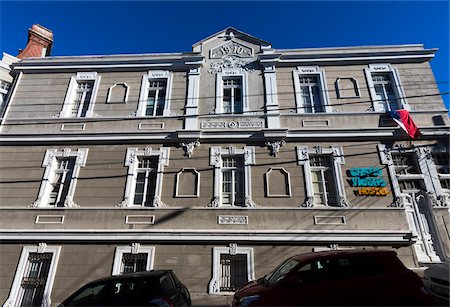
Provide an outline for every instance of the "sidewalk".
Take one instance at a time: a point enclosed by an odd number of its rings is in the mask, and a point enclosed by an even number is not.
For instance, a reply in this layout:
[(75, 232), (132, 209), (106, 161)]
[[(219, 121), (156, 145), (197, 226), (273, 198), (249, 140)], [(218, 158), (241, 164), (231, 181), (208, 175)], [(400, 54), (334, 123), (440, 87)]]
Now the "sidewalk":
[(211, 295), (199, 293), (199, 294), (195, 293), (191, 293), (191, 296), (192, 306), (218, 306), (225, 307), (230, 305), (232, 301), (233, 297), (232, 296), (218, 295)]

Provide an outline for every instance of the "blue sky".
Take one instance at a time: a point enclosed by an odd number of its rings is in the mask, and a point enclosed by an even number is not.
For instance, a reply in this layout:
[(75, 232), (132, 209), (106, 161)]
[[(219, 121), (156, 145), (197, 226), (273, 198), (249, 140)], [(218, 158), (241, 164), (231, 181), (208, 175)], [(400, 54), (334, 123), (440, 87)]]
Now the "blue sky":
[[(449, 92), (449, 27), (449, 1), (330, 1), (288, 1), (284, 2), (276, 1), (166, 1), (162, 2), (152, 1), (125, 2), (119, 1), (79, 1), (75, 2), (65, 1), (8, 1), (0, 0), (0, 51), (16, 55), (19, 48), (25, 48), (28, 28), (34, 23), (38, 23), (54, 31), (54, 44), (51, 55), (78, 55), (169, 52), (190, 52), (192, 44), (229, 26), (270, 42), (274, 48), (284, 49), (293, 48), (404, 44), (424, 44), (426, 48), (440, 48), (431, 64), (441, 93)], [(449, 108), (449, 95), (443, 95), (447, 108)]]

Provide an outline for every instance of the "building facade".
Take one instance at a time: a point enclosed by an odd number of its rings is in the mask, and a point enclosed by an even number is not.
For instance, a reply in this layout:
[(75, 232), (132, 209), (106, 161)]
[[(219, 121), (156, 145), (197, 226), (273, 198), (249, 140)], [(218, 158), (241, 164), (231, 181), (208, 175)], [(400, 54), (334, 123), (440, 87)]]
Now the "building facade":
[[(437, 50), (415, 45), (275, 50), (269, 43), (233, 28), (227, 28), (194, 44), (191, 52), (154, 54), (25, 58), (13, 65), (15, 81), (1, 126), (0, 239), (0, 300), (7, 306), (58, 303), (86, 282), (113, 274), (153, 269), (171, 268), (188, 287), (196, 304), (209, 297), (229, 295), (244, 282), (266, 274), (288, 256), (308, 251), (341, 248), (394, 249), (408, 268), (418, 268), (450, 258), (449, 203), (450, 187), (448, 138), (450, 122), (429, 64)], [(422, 133), (420, 137), (413, 140), (387, 115), (387, 111), (407, 109)]]

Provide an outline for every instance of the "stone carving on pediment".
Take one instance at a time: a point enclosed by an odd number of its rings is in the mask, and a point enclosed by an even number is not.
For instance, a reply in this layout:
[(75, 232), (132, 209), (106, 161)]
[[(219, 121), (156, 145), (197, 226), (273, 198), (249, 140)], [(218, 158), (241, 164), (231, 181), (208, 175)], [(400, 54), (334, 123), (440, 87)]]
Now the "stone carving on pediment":
[(278, 156), (280, 148), (286, 144), (287, 143), (283, 140), (279, 141), (275, 141), (269, 142), (271, 141), (266, 142), (266, 145), (270, 151), (270, 155), (276, 157)]
[(236, 56), (242, 58), (252, 58), (253, 56), (253, 49), (233, 41), (228, 41), (222, 45), (215, 48), (211, 49), (210, 54), (210, 58), (213, 59), (220, 59), (224, 57), (225, 56)]
[(200, 146), (200, 142), (198, 140), (196, 141), (185, 143), (183, 142), (179, 144), (183, 147), (183, 148), (185, 152), (185, 156), (186, 156), (189, 158), (191, 158), (193, 154), (194, 148)]

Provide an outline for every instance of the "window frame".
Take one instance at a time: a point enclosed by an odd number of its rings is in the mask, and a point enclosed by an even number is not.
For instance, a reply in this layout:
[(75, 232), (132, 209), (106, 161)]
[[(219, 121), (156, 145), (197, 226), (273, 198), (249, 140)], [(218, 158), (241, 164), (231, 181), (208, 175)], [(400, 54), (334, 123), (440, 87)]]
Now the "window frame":
[(243, 254), (247, 255), (247, 275), (248, 281), (255, 280), (254, 259), (254, 251), (252, 247), (241, 247), (234, 243), (230, 243), (229, 247), (213, 247), (213, 264), (212, 272), (213, 270), (213, 275), (208, 288), (210, 294), (227, 295), (231, 295), (235, 292), (230, 292), (220, 291), (220, 280), (221, 276), (220, 259), (220, 254), (228, 254), (230, 255)]
[(64, 203), (64, 207), (79, 207), (73, 200), (79, 172), (81, 167), (85, 167), (89, 148), (80, 148), (76, 151), (66, 148), (64, 150), (52, 149), (47, 149), (42, 165), (45, 169), (38, 196), (35, 202), (29, 206), (34, 207), (49, 207), (54, 208), (57, 206), (49, 206), (49, 199), (52, 188), (51, 182), (58, 165), (58, 158), (74, 158), (75, 160), (74, 167), (72, 173), (72, 177)]
[(147, 258), (146, 271), (152, 270), (154, 266), (155, 250), (155, 246), (143, 246), (138, 243), (133, 243), (128, 246), (117, 246), (115, 250), (113, 265), (112, 271), (112, 275), (120, 275), (124, 273), (121, 272), (123, 255), (126, 253), (136, 254), (141, 253), (147, 253)]
[(23, 279), (28, 262), (28, 258), (30, 253), (53, 253), (52, 258), (43, 295), (42, 306), (51, 306), (51, 294), (53, 286), (61, 250), (61, 246), (48, 246), (44, 243), (40, 243), (36, 246), (23, 246), (20, 257), (10, 292), (9, 296), (5, 302), (4, 306), (16, 306), (19, 300), (18, 296), (20, 291), (22, 279)]
[[(332, 112), (332, 108), (329, 104), (328, 93), (326, 81), (325, 71), (317, 66), (299, 66), (293, 72), (294, 85), (296, 106), (296, 113), (305, 114), (321, 114), (328, 113)], [(300, 76), (317, 76), (318, 79), (319, 95), (324, 112), (314, 112), (314, 104), (312, 107), (313, 112), (306, 112), (306, 108), (304, 106), (304, 102), (302, 96), (301, 89)]]
[(242, 156), (244, 176), (244, 202), (243, 207), (257, 207), (258, 205), (252, 201), (251, 166), (255, 164), (255, 148), (252, 146), (246, 146), (242, 149), (238, 149), (232, 146), (224, 149), (219, 146), (212, 146), (210, 149), (210, 165), (214, 167), (214, 196), (212, 202), (206, 206), (211, 207), (228, 207), (234, 208), (240, 206), (228, 205), (223, 205), (222, 201), (222, 191), (223, 183), (222, 174), (223, 156)]
[[(236, 68), (224, 68), (216, 74), (216, 93), (215, 110), (215, 114), (226, 115), (242, 115), (249, 111), (248, 99), (247, 95), (248, 87), (248, 76), (246, 71), (242, 69)], [(230, 78), (241, 78), (241, 85), (242, 113), (225, 113), (223, 108), (224, 88), (223, 81)]]
[[(335, 145), (328, 148), (324, 148), (319, 145), (309, 149), (308, 146), (297, 146), (297, 164), (303, 166), (306, 189), (306, 201), (299, 206), (304, 207), (314, 207), (314, 191), (312, 179), (312, 168), (310, 162), (310, 154), (317, 155), (330, 155), (332, 171), (334, 176), (334, 180), (336, 192), (336, 205), (331, 207), (351, 207), (346, 197), (344, 182), (341, 165), (345, 164), (345, 161), (342, 147)], [(329, 203), (324, 206), (330, 207)]]
[[(99, 85), (102, 77), (95, 72), (79, 72), (74, 76), (70, 78), (69, 86), (66, 94), (64, 102), (63, 107), (58, 117), (65, 118), (86, 118), (99, 116), (93, 112), (97, 96)], [(92, 91), (88, 107), (84, 116), (71, 116), (71, 106), (72, 105), (76, 95), (76, 91), (79, 83), (84, 81), (92, 81), (93, 83)]]
[(161, 197), (163, 182), (163, 177), (164, 167), (169, 165), (170, 148), (166, 147), (161, 147), (157, 150), (153, 150), (150, 146), (141, 150), (136, 147), (131, 148), (127, 148), (125, 163), (128, 168), (124, 200), (117, 206), (122, 207), (132, 207), (136, 208), (140, 207), (144, 207), (144, 205), (137, 205), (133, 204), (135, 192), (139, 159), (139, 157), (158, 157), (158, 163), (156, 180), (155, 185), (155, 195), (152, 207), (165, 207), (166, 205), (161, 201)]
[[(172, 89), (173, 75), (171, 71), (165, 70), (150, 70), (147, 74), (143, 75), (141, 83), (141, 89), (140, 93), (139, 98), (138, 108), (136, 112), (136, 116), (143, 117), (169, 116), (170, 116), (171, 99)], [(150, 81), (156, 81), (159, 80), (166, 80), (166, 89), (163, 113), (162, 115), (146, 115), (146, 104), (148, 97), (148, 93), (150, 85)]]
[(373, 74), (381, 73), (385, 73), (389, 74), (391, 82), (393, 82), (392, 86), (397, 99), (397, 109), (401, 109), (410, 110), (410, 107), (406, 99), (401, 81), (399, 75), (397, 68), (393, 67), (390, 63), (385, 63), (381, 64), (369, 64), (368, 67), (364, 69), (365, 74), (368, 86), (373, 108), (375, 112), (385, 112), (389, 111), (385, 106), (390, 104), (380, 101), (376, 98), (377, 96), (373, 79)]

